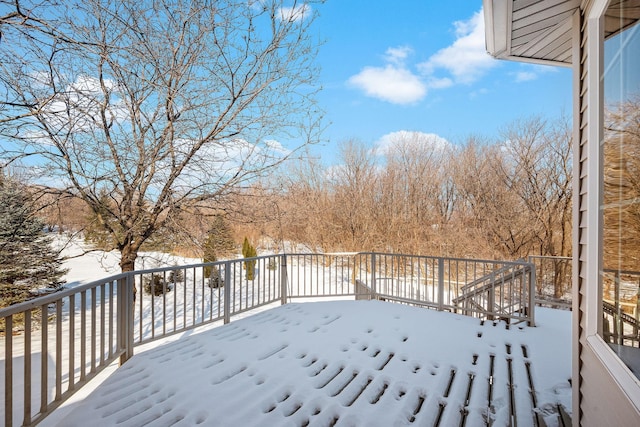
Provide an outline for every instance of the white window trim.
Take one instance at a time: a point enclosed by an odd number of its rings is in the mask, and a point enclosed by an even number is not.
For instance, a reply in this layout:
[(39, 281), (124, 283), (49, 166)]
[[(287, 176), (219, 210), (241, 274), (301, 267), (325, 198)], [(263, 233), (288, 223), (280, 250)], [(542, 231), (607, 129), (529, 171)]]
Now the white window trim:
[(602, 148), (604, 115), (602, 98), (603, 94), (603, 83), (601, 77), (604, 64), (604, 21), (603, 17), (608, 5), (609, 0), (594, 0), (587, 14), (588, 48), (587, 66), (588, 70), (588, 145), (587, 206), (588, 212), (587, 227), (587, 247), (586, 286), (585, 295), (587, 303), (586, 308), (585, 331), (588, 345), (632, 403), (640, 410), (640, 381), (622, 361), (602, 338), (602, 315), (601, 311), (602, 287), (600, 278), (602, 269), (602, 235), (601, 231), (602, 217), (600, 202), (603, 189), (601, 180), (603, 152)]
[(602, 126), (603, 122), (603, 111), (601, 99), (603, 91), (601, 72), (603, 68), (603, 52), (604, 48), (603, 37), (604, 31), (602, 18), (608, 1), (602, 0), (596, 0), (589, 13), (587, 25), (587, 78), (588, 90), (587, 95), (588, 113), (587, 182), (587, 244), (586, 283), (585, 296), (587, 303), (586, 309), (585, 332), (587, 336), (597, 335), (601, 328), (599, 304), (593, 302), (600, 301), (602, 293), (600, 281), (600, 275), (602, 270), (601, 251), (602, 237), (600, 232), (602, 221), (602, 215), (600, 211), (600, 198), (602, 191), (601, 177), (602, 169), (602, 149), (601, 142), (603, 138)]

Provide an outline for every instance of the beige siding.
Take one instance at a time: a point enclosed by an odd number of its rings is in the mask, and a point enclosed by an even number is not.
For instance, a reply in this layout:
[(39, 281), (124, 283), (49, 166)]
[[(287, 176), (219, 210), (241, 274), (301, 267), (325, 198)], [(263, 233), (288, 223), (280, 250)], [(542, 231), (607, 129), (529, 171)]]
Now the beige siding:
[(638, 426), (639, 415), (630, 401), (602, 364), (589, 346), (583, 346), (581, 358), (582, 396), (581, 411), (582, 415), (580, 425), (587, 427), (617, 426), (624, 427)]
[(580, 425), (583, 415), (580, 405), (583, 385), (582, 372), (583, 361), (582, 354), (586, 337), (584, 324), (586, 309), (585, 303), (586, 277), (585, 277), (587, 257), (587, 193), (588, 157), (587, 153), (588, 107), (587, 96), (588, 94), (586, 56), (587, 33), (584, 28), (584, 21), (581, 10), (580, 14), (575, 23), (580, 27), (578, 47), (573, 47), (580, 60), (574, 64), (574, 78), (579, 78), (579, 81), (574, 83), (577, 87), (575, 91), (578, 105), (575, 109), (574, 124), (577, 128), (578, 141), (577, 150), (573, 157), (580, 160), (574, 169), (579, 187), (577, 209), (577, 231), (573, 242), (577, 242), (575, 254), (578, 266), (577, 270), (577, 292), (574, 291), (574, 323), (578, 329), (574, 332), (573, 355), (573, 417), (574, 425)]
[(573, 55), (581, 59), (574, 62), (574, 94), (576, 104), (574, 108), (574, 134), (578, 139), (575, 149), (574, 185), (578, 186), (576, 193), (578, 197), (574, 213), (574, 253), (577, 272), (574, 281), (574, 323), (577, 327), (574, 332), (573, 356), (573, 421), (575, 426), (640, 426), (640, 413), (612, 372), (619, 368), (607, 365), (603, 360), (612, 360), (601, 353), (609, 352), (607, 346), (601, 343), (596, 355), (592, 340), (603, 342), (598, 338), (590, 336), (596, 333), (594, 325), (601, 315), (597, 309), (600, 302), (599, 279), (593, 269), (598, 264), (599, 242), (594, 237), (594, 230), (589, 230), (589, 225), (597, 224), (596, 218), (600, 214), (593, 198), (598, 197), (597, 181), (590, 174), (597, 173), (598, 158), (589, 159), (589, 155), (599, 157), (599, 140), (591, 141), (589, 137), (598, 134), (590, 126), (596, 126), (599, 106), (594, 100), (597, 87), (589, 87), (589, 82), (593, 85), (599, 80), (594, 76), (589, 76), (588, 46), (592, 47), (594, 41), (588, 39), (588, 8), (594, 2), (585, 0), (580, 12), (580, 18), (573, 21), (579, 28), (579, 43), (574, 44)]

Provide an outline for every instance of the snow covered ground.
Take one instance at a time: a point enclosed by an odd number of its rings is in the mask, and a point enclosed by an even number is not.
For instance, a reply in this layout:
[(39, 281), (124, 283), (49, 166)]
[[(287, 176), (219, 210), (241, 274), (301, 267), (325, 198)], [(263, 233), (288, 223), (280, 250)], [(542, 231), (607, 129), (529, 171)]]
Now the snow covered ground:
[(58, 425), (84, 426), (90, 418), (92, 425), (210, 425), (231, 426), (330, 425), (347, 426), (436, 425), (436, 420), (442, 426), (460, 425), (463, 416), (467, 426), (486, 425), (489, 419), (493, 426), (509, 425), (510, 412), (514, 411), (520, 426), (535, 425), (534, 412), (538, 412), (548, 426), (559, 425), (557, 409), (559, 404), (569, 411), (571, 401), (570, 312), (540, 308), (537, 328), (511, 326), (508, 330), (504, 322), (484, 322), (463, 316), (378, 301), (335, 301), (289, 304), (260, 313), (205, 332), (156, 346), (136, 355), (113, 374), (89, 396), (66, 409), (70, 412)]

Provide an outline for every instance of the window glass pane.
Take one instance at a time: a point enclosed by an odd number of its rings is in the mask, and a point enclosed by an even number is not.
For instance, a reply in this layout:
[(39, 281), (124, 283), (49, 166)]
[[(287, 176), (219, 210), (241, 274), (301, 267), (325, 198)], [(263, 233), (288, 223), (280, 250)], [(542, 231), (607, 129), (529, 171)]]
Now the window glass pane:
[(611, 2), (604, 18), (605, 31), (603, 80), (604, 94), (603, 162), (601, 207), (602, 217), (602, 270), (601, 281), (602, 287), (603, 337), (633, 372), (640, 378), (640, 339), (639, 335), (640, 303), (639, 297), (640, 287), (640, 26), (638, 22), (638, 0)]

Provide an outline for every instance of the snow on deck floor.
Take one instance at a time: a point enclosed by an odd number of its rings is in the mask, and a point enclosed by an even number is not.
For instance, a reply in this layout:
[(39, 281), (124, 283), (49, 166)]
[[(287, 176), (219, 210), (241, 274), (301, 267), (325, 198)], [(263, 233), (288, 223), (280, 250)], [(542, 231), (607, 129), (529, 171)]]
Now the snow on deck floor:
[[(510, 406), (513, 401), (518, 426), (536, 425), (526, 365), (530, 366), (537, 411), (546, 425), (558, 425), (558, 404), (569, 411), (571, 399), (570, 312), (542, 309), (536, 311), (537, 327), (512, 326), (508, 330), (504, 322), (481, 322), (477, 319), (425, 309), (375, 301), (335, 301), (310, 303), (292, 303), (251, 316), (214, 329), (161, 345), (136, 355), (114, 373), (90, 395), (75, 405), (59, 425), (69, 426), (106, 425), (139, 426), (200, 425), (223, 426), (353, 426), (434, 425), (447, 426), (460, 425), (463, 418), (466, 426), (486, 425), (489, 416), (493, 426), (509, 425)], [(509, 386), (510, 376), (514, 385), (512, 400)]]

